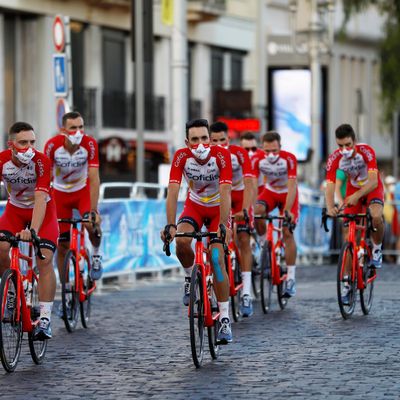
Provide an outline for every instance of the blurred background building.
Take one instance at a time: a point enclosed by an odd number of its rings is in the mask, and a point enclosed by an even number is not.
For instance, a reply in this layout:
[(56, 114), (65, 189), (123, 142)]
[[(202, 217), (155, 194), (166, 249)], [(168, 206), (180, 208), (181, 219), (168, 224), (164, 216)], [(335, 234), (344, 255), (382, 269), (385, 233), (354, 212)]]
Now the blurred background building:
[[(144, 119), (145, 181), (152, 182), (158, 181), (158, 165), (168, 162), (170, 152), (184, 143), (184, 124), (187, 119), (202, 117), (211, 121), (223, 118), (228, 124), (232, 139), (238, 138), (241, 132), (250, 130), (259, 134), (268, 129), (278, 129), (283, 136), (285, 145), (297, 153), (300, 160), (308, 160), (312, 146), (311, 121), (309, 38), (300, 31), (293, 41), (293, 0), (144, 0), (144, 35), (153, 39), (144, 46)], [(2, 144), (4, 149), (7, 129), (16, 119), (32, 122), (38, 134), (38, 148), (42, 148), (46, 140), (57, 132), (62, 107), (57, 102), (55, 94), (54, 21), (55, 15), (69, 16), (70, 44), (66, 38), (71, 67), (65, 78), (70, 78), (66, 100), (84, 115), (87, 132), (99, 139), (102, 162), (102, 181), (134, 181), (136, 165), (135, 64), (132, 60), (133, 50), (131, 33), (133, 0), (0, 0), (0, 131), (4, 132)], [(380, 162), (389, 164), (393, 154), (392, 134), (380, 126), (379, 54), (377, 44), (381, 36), (382, 19), (374, 9), (350, 19), (346, 39), (339, 40), (338, 35), (343, 19), (341, 2), (317, 1), (319, 8), (334, 4), (332, 23), (334, 34), (333, 44), (321, 53), (320, 116), (319, 149), (314, 149), (322, 162), (335, 147), (334, 128), (342, 122), (352, 123), (359, 135), (359, 139), (374, 145)], [(321, 13), (321, 30), (329, 24)], [(298, 13), (302, 10), (302, 3), (310, 0), (298, 0)]]

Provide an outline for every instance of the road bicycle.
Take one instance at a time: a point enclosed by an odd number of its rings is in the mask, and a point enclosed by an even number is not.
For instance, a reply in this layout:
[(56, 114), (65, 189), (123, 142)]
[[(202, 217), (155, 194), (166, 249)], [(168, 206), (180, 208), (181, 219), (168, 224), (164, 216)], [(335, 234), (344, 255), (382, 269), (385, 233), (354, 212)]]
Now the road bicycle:
[[(82, 326), (88, 328), (91, 311), (91, 298), (92, 294), (96, 288), (96, 282), (90, 278), (91, 262), (90, 252), (85, 245), (85, 232), (84, 223), (92, 223), (95, 227), (94, 216), (90, 218), (80, 218), (58, 219), (58, 223), (66, 223), (71, 225), (70, 236), (70, 247), (65, 257), (63, 266), (62, 275), (60, 278), (61, 286), (63, 320), (67, 331), (71, 333), (75, 330), (80, 313)], [(77, 227), (80, 223), (80, 228)]]
[[(283, 310), (286, 306), (289, 299), (285, 295), (287, 283), (287, 273), (286, 269), (282, 264), (284, 257), (284, 245), (282, 233), (282, 228), (283, 224), (287, 225), (292, 233), (295, 225), (290, 222), (287, 211), (284, 216), (280, 215), (276, 216), (268, 215), (256, 215), (254, 219), (259, 219), (267, 221), (267, 226), (264, 244), (262, 246), (260, 261), (260, 288), (261, 306), (264, 313), (268, 313), (271, 308), (271, 301), (274, 285), (276, 289), (279, 307)], [(274, 221), (279, 221), (278, 227), (274, 225)]]
[[(204, 355), (205, 331), (207, 327), (209, 349), (212, 359), (217, 359), (220, 351), (220, 346), (217, 342), (217, 338), (219, 327), (219, 314), (218, 304), (213, 284), (213, 275), (210, 260), (209, 249), (204, 247), (203, 238), (213, 239), (217, 236), (215, 232), (185, 232), (181, 233), (176, 233), (175, 237), (189, 237), (195, 239), (195, 261), (191, 277), (190, 292), (190, 297), (188, 313), (190, 330), (190, 338), (192, 358), (196, 368), (200, 368), (202, 364)], [(165, 233), (166, 240), (164, 244), (164, 250), (167, 256), (171, 255), (169, 244), (171, 236), (167, 230)], [(220, 228), (222, 232), (225, 227), (221, 224)], [(226, 235), (222, 233), (222, 241)]]
[[(328, 216), (326, 207), (322, 211), (322, 224), (326, 232), (330, 232), (327, 223), (328, 218), (344, 218), (348, 223), (348, 237), (342, 246), (340, 252), (337, 273), (337, 295), (339, 307), (341, 314), (344, 319), (350, 318), (355, 309), (358, 289), (360, 296), (361, 309), (364, 315), (369, 314), (373, 301), (374, 282), (377, 276), (376, 269), (370, 265), (370, 261), (372, 258), (372, 246), (369, 240), (369, 233), (376, 231), (372, 223), (372, 218), (369, 209), (358, 214), (339, 214), (334, 217)], [(348, 304), (343, 301), (342, 294), (345, 285), (349, 286)]]
[[(31, 357), (36, 364), (40, 364), (43, 362), (47, 348), (47, 340), (40, 341), (34, 340), (33, 334), (40, 317), (40, 311), (38, 289), (38, 271), (34, 262), (35, 256), (33, 250), (40, 259), (45, 259), (39, 248), (40, 240), (32, 230), (32, 240), (29, 244), (28, 249), (28, 255), (24, 254), (19, 247), (19, 243), (23, 241), (18, 237), (11, 235), (0, 235), (0, 241), (10, 242), (11, 248), (11, 261), (10, 266), (2, 275), (0, 287), (0, 311), (1, 315), (0, 332), (0, 356), (3, 367), (8, 372), (13, 372), (17, 366), (20, 357), (22, 340), (24, 331), (28, 333), (28, 340)], [(25, 274), (22, 273), (23, 267), (26, 271)], [(26, 267), (21, 262), (25, 262)]]

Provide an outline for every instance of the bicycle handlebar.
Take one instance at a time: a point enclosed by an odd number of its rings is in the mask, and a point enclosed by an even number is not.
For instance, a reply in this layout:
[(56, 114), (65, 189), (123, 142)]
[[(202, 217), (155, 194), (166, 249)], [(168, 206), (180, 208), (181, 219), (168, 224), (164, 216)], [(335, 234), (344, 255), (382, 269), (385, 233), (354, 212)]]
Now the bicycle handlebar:
[[(177, 232), (174, 237), (186, 237), (195, 238), (196, 240), (200, 240), (206, 237), (217, 238), (217, 232), (199, 232), (195, 231), (193, 232)], [(167, 229), (164, 230), (165, 239), (163, 247), (163, 250), (169, 258), (171, 254), (170, 247), (171, 238), (171, 234), (169, 232), (169, 227), (167, 224), (166, 228), (168, 227), (168, 231)], [(221, 239), (223, 243), (225, 242), (226, 232), (226, 227), (222, 224), (220, 224), (219, 227), (221, 234)]]
[(345, 218), (351, 220), (353, 220), (361, 218), (366, 218), (367, 224), (367, 229), (373, 232), (375, 232), (378, 230), (373, 226), (372, 221), (372, 216), (371, 216), (369, 208), (368, 207), (365, 213), (347, 214), (337, 214), (336, 216), (332, 216), (328, 215), (327, 210), (327, 208), (323, 208), (322, 211), (321, 222), (321, 226), (323, 226), (325, 231), (329, 233), (329, 229), (327, 225), (327, 221), (330, 217), (331, 219), (336, 218)]
[(9, 236), (4, 234), (0, 235), (0, 241), (2, 241), (7, 242), (11, 244), (11, 246), (18, 246), (19, 241), (20, 242), (30, 242), (32, 243), (35, 250), (36, 255), (42, 260), (46, 259), (46, 258), (42, 253), (40, 249), (40, 239), (37, 235), (35, 231), (32, 229), (30, 230), (31, 234), (31, 240), (23, 240), (19, 237), (12, 235)]
[(101, 236), (100, 232), (98, 228), (98, 224), (95, 222), (96, 218), (96, 214), (93, 212), (91, 212), (91, 218), (64, 218), (58, 219), (59, 224), (60, 223), (64, 223), (71, 224), (75, 227), (76, 227), (78, 223), (91, 223), (94, 228), (94, 232), (95, 236), (99, 238)]
[(255, 214), (254, 219), (259, 219), (266, 220), (269, 222), (271, 222), (275, 220), (283, 220), (284, 227), (285, 226), (287, 226), (291, 234), (292, 232), (293, 234), (296, 224), (292, 222), (291, 223), (291, 218), (288, 211), (286, 209), (284, 212), (284, 216), (279, 215), (277, 216), (273, 216), (268, 214), (260, 215), (256, 215)]

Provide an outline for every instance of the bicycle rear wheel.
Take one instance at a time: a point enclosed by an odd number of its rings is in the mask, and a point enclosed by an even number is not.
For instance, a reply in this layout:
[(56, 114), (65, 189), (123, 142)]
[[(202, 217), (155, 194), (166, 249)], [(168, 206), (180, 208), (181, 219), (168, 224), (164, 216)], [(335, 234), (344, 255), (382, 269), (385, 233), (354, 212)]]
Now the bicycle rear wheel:
[(76, 329), (77, 322), (79, 315), (79, 292), (77, 291), (76, 284), (78, 278), (76, 275), (75, 260), (75, 256), (73, 252), (69, 250), (66, 255), (64, 262), (63, 271), (63, 275), (61, 280), (62, 298), (63, 318), (65, 325), (68, 332), (72, 332)]
[(261, 251), (260, 247), (258, 243), (254, 243), (254, 247), (252, 255), (252, 272), (251, 276), (252, 280), (252, 286), (253, 294), (255, 299), (259, 299), (260, 297), (261, 290), (260, 286), (261, 274), (260, 259), (255, 256), (254, 251), (255, 247), (257, 249), (257, 253), (259, 258)]
[(21, 346), (23, 333), (22, 324), (22, 313), (17, 317), (17, 278), (16, 273), (10, 269), (7, 269), (2, 276), (0, 287), (0, 295), (1, 299), (0, 304), (0, 313), (1, 317), (0, 330), (0, 356), (3, 367), (8, 372), (13, 372), (17, 366), (21, 350)]
[[(231, 296), (231, 307), (233, 319), (235, 322), (239, 322), (241, 320), (240, 305), (242, 290), (241, 288), (237, 290), (235, 295)], [(236, 288), (242, 282), (240, 268), (237, 256), (234, 252), (230, 255), (231, 258), (233, 278), (234, 278), (234, 284)], [(226, 258), (224, 262), (227, 262)]]
[(260, 272), (260, 288), (261, 306), (264, 313), (268, 313), (271, 308), (271, 297), (273, 288), (271, 270), (272, 261), (271, 258), (271, 242), (265, 242), (262, 249), (260, 260), (261, 269)]
[(373, 300), (374, 286), (374, 280), (371, 280), (368, 284), (368, 279), (374, 278), (376, 274), (376, 269), (370, 267), (370, 261), (369, 256), (366, 249), (363, 258), (363, 280), (365, 285), (364, 289), (360, 289), (360, 301), (363, 314), (368, 315), (372, 307)]
[(204, 354), (204, 335), (205, 331), (204, 320), (204, 300), (203, 291), (202, 274), (199, 265), (195, 265), (192, 272), (190, 290), (189, 314), (190, 336), (192, 358), (194, 363), (197, 368), (201, 366)]
[[(220, 351), (220, 347), (217, 343), (217, 338), (219, 327), (219, 322), (218, 318), (214, 320), (214, 325), (210, 327), (207, 327), (208, 335), (208, 340), (209, 348), (212, 359), (217, 359), (219, 355)], [(213, 315), (218, 311), (218, 304), (213, 285), (210, 279), (208, 286), (208, 291), (210, 303), (211, 311)]]
[[(346, 278), (345, 273), (345, 266), (348, 262), (351, 266), (353, 259), (353, 248), (349, 242), (345, 242), (342, 247), (339, 258), (337, 273), (337, 294), (339, 307), (341, 314), (344, 319), (350, 318), (354, 311), (356, 303), (357, 289), (357, 276), (352, 277), (352, 270)], [(346, 284), (349, 286), (348, 301), (345, 302), (342, 296), (343, 290)]]
[[(47, 348), (47, 340), (41, 341), (33, 340), (33, 332), (29, 332), (28, 336), (28, 340), (30, 352), (33, 361), (38, 365), (42, 363), (45, 357), (46, 352)], [(37, 321), (40, 317), (40, 310), (38, 288), (38, 282), (35, 276), (32, 274), (32, 280), (31, 305), (30, 309), (31, 317), (31, 321), (33, 322)]]
[(90, 274), (91, 264), (89, 255), (88, 250), (86, 250), (86, 255), (83, 259), (84, 266), (83, 271), (81, 269), (81, 277), (83, 284), (83, 288), (85, 295), (85, 300), (80, 302), (80, 311), (82, 326), (87, 329), (89, 321), (91, 312), (91, 301), (92, 293), (89, 293), (95, 283), (90, 279)]

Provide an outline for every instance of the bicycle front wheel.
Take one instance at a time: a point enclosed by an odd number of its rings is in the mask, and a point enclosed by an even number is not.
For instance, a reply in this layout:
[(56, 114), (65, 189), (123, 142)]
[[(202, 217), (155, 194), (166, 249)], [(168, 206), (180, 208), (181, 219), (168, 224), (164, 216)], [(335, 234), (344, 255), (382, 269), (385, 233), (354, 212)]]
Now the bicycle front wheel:
[(90, 278), (90, 274), (91, 264), (89, 255), (88, 250), (86, 250), (86, 254), (83, 258), (83, 272), (81, 269), (81, 277), (83, 284), (83, 289), (85, 296), (85, 300), (80, 302), (80, 311), (82, 326), (87, 329), (89, 321), (91, 312), (91, 300), (92, 294), (91, 290), (94, 284), (94, 283)]
[(77, 279), (80, 279), (76, 276), (75, 259), (74, 251), (69, 250), (65, 257), (63, 269), (63, 274), (61, 278), (62, 300), (63, 318), (67, 332), (73, 332), (76, 327), (79, 314), (79, 293), (77, 289)]
[(204, 354), (204, 331), (205, 333), (204, 303), (203, 286), (201, 270), (199, 265), (195, 265), (192, 272), (190, 290), (189, 314), (190, 336), (192, 358), (194, 363), (197, 368), (201, 367)]
[[(217, 317), (214, 321), (214, 325), (210, 327), (207, 327), (208, 335), (208, 340), (209, 348), (212, 359), (217, 359), (220, 351), (220, 347), (217, 343), (217, 338), (219, 327), (219, 321)], [(218, 311), (218, 304), (216, 296), (212, 282), (211, 283), (211, 279), (208, 284), (208, 291), (210, 303), (211, 311), (213, 315)]]
[[(33, 361), (38, 365), (42, 363), (45, 357), (46, 352), (47, 348), (47, 340), (41, 341), (33, 340), (33, 332), (29, 332), (28, 337), (29, 347), (31, 356)], [(31, 297), (31, 304), (30, 308), (31, 318), (32, 323), (36, 322), (40, 317), (40, 306), (39, 301), (38, 282), (36, 276), (32, 274), (32, 291), (30, 295)]]
[(271, 308), (271, 297), (273, 289), (271, 270), (272, 261), (271, 258), (271, 242), (265, 242), (262, 249), (260, 260), (261, 269), (260, 272), (260, 287), (261, 305), (262, 309), (265, 314), (269, 312)]
[(360, 300), (362, 311), (364, 315), (368, 315), (372, 307), (373, 300), (374, 286), (374, 278), (376, 274), (376, 269), (370, 267), (370, 260), (366, 250), (363, 257), (363, 279), (365, 287), (360, 290)]
[[(287, 284), (287, 280), (283, 280), (277, 287), (277, 293), (278, 303), (281, 310), (285, 309), (286, 306), (288, 302), (288, 299), (285, 295)], [(284, 271), (282, 266), (278, 266), (281, 278), (286, 272), (287, 271)]]
[[(15, 272), (10, 269), (7, 269), (2, 276), (0, 287), (0, 295), (1, 299), (0, 304), (0, 313), (1, 317), (0, 330), (0, 356), (3, 367), (8, 372), (13, 372), (17, 366), (21, 351), (21, 346), (23, 333), (22, 324), (22, 317), (21, 310), (18, 316), (17, 313), (17, 277)], [(22, 306), (20, 302), (20, 311)]]
[[(236, 290), (236, 292), (231, 298), (231, 305), (232, 315), (235, 322), (239, 322), (241, 320), (240, 305), (242, 290), (242, 288)], [(242, 283), (240, 268), (240, 266), (236, 254), (233, 258), (231, 255), (232, 271), (234, 282), (235, 288)]]
[[(351, 266), (353, 261), (353, 248), (349, 242), (345, 242), (342, 247), (340, 254), (337, 272), (337, 293), (338, 303), (341, 314), (344, 319), (350, 318), (354, 311), (356, 303), (357, 289), (357, 276), (352, 277), (352, 270)], [(346, 273), (346, 265), (350, 267), (350, 273)]]

